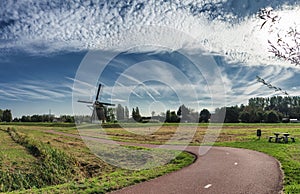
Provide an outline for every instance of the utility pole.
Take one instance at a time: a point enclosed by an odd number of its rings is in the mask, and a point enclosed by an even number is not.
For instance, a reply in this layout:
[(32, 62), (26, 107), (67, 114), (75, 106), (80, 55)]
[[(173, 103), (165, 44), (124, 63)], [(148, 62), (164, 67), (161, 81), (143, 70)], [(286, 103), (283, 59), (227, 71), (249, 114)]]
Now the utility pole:
[(48, 122), (51, 122), (51, 109), (49, 109), (49, 115)]

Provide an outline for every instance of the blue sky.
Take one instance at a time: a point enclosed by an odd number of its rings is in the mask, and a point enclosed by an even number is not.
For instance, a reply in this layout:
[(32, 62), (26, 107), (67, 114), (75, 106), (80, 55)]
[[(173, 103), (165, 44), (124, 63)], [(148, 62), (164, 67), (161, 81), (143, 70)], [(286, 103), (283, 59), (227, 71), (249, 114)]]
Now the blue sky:
[[(89, 114), (89, 108), (75, 102), (79, 99), (92, 100), (99, 82), (105, 85), (101, 100), (130, 107), (139, 106), (143, 115), (149, 115), (153, 111), (159, 113), (167, 109), (176, 110), (179, 105), (183, 103), (197, 111), (207, 107), (211, 110), (220, 106), (246, 103), (250, 97), (281, 95), (281, 93), (269, 89), (256, 81), (256, 74), (293, 95), (299, 95), (299, 68), (273, 57), (268, 51), (268, 40), (274, 40), (274, 32), (284, 34), (289, 27), (299, 28), (300, 6), (297, 1), (287, 0), (268, 0), (246, 1), (232, 0), (192, 1), (147, 1), (143, 0), (123, 1), (86, 1), (82, 2), (72, 1), (68, 3), (61, 1), (37, 1), (29, 0), (14, 2), (6, 0), (0, 2), (0, 109), (12, 109), (14, 117), (36, 114), (47, 114), (50, 108), (55, 115), (68, 114)], [(274, 26), (267, 25), (260, 30), (261, 21), (256, 16), (258, 9), (271, 6), (282, 19)], [(273, 33), (269, 33), (272, 27)]]

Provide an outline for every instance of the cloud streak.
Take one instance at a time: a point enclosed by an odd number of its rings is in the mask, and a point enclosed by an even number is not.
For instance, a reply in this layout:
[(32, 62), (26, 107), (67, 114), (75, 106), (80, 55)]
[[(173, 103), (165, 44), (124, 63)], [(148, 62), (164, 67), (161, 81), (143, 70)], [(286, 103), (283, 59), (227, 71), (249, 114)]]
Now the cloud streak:
[(71, 92), (72, 92), (69, 88), (70, 83), (64, 83), (66, 84), (58, 83), (60, 84), (55, 83), (51, 83), (47, 82), (41, 83), (41, 81), (31, 81), (30, 80), (20, 83), (1, 83), (0, 86), (0, 99), (2, 100), (13, 101), (30, 101), (41, 100), (60, 101), (66, 98), (72, 97), (71, 96)]
[[(187, 34), (195, 38), (197, 46), (205, 49), (210, 52), (226, 57), (229, 62), (242, 62), (248, 65), (273, 64), (275, 63), (285, 65), (287, 64), (271, 58), (267, 53), (267, 32), (260, 30), (260, 20), (254, 15), (258, 10), (268, 5), (276, 6), (278, 13), (289, 20), (295, 19), (296, 25), (300, 16), (298, 1), (285, 1), (292, 6), (280, 7), (279, 1), (267, 2), (262, 0), (258, 1), (244, 1), (238, 3), (234, 0), (192, 1), (148, 1), (142, 0), (128, 1), (100, 1), (96, 0), (79, 2), (49, 1), (42, 0), (38, 2), (29, 0), (13, 2), (8, 0), (2, 2), (1, 7), (2, 12), (0, 22), (0, 50), (19, 49), (34, 54), (47, 54), (62, 51), (77, 51), (93, 49), (110, 49), (125, 48), (133, 44), (145, 44), (147, 40), (156, 37), (148, 37), (150, 28), (146, 29), (145, 26), (164, 26)], [(158, 31), (151, 35), (164, 39), (173, 34), (162, 34)], [(184, 43), (179, 42), (178, 49), (182, 48)], [(294, 17), (289, 17), (290, 13)]]
[[(194, 102), (206, 107), (212, 104), (209, 91), (213, 92), (220, 100), (226, 100), (228, 105), (233, 105), (243, 103), (248, 99), (255, 96), (269, 96), (279, 94), (271, 90), (269, 91), (256, 82), (255, 76), (258, 75), (282, 88), (287, 89), (293, 87), (291, 94), (298, 94), (299, 88), (296, 81), (286, 82), (299, 75), (299, 70), (285, 61), (279, 61), (271, 56), (268, 52), (267, 39), (271, 37), (267, 29), (260, 29), (261, 21), (255, 15), (259, 9), (268, 6), (274, 6), (275, 12), (281, 16), (284, 24), (294, 25), (299, 26), (300, 8), (298, 1), (289, 0), (283, 1), (247, 0), (243, 1), (231, 0), (199, 0), (194, 1), (186, 0), (182, 1), (176, 0), (156, 1), (152, 0), (114, 1), (100, 1), (95, 0), (78, 2), (52, 1), (41, 0), (37, 2), (32, 0), (16, 1), (2, 0), (0, 8), (0, 59), (5, 62), (6, 56), (13, 52), (22, 51), (31, 55), (43, 55), (56, 54), (64, 51), (111, 50), (126, 49), (133, 45), (146, 45), (153, 40), (170, 40), (174, 46), (170, 49), (199, 51), (204, 50), (211, 55), (219, 56), (223, 59), (222, 65), (229, 63), (230, 68), (222, 69), (222, 74), (227, 94), (225, 97), (217, 92), (222, 88), (219, 84), (212, 82), (207, 86), (204, 78), (185, 85), (180, 80), (174, 78), (176, 72), (162, 66), (152, 67), (150, 73), (146, 66), (138, 68), (139, 72), (128, 73), (116, 81), (114, 88), (107, 86), (103, 95), (104, 100), (111, 99), (117, 103), (123, 103), (129, 101), (126, 95), (130, 92), (137, 97), (149, 96), (153, 101), (169, 97), (175, 91), (181, 94), (186, 101)], [(60, 100), (71, 95), (73, 88), (71, 82), (78, 82), (71, 77), (64, 83), (42, 83), (38, 81), (19, 83), (0, 83), (0, 99), (28, 101), (37, 100)], [(137, 90), (121, 81), (127, 77), (127, 83), (139, 84), (145, 75), (160, 78), (163, 83), (171, 83), (169, 88), (161, 85), (144, 86), (144, 91)], [(94, 98), (97, 86), (81, 82), (81, 89), (73, 92), (79, 96), (86, 96), (90, 100)], [(186, 77), (189, 80), (200, 77), (196, 73), (182, 65), (178, 71), (187, 72)], [(186, 38), (178, 36), (177, 30), (191, 37), (192, 42), (185, 42)], [(200, 99), (192, 98), (191, 89), (195, 89), (197, 94), (201, 94)], [(278, 24), (279, 30), (283, 31), (288, 25)], [(236, 66), (242, 66), (233, 74), (229, 72)], [(126, 67), (122, 61), (117, 61), (114, 65)], [(213, 71), (204, 72), (207, 77), (213, 77)], [(165, 27), (171, 29), (167, 33), (158, 27)], [(282, 67), (291, 67), (296, 69), (288, 69)], [(271, 65), (264, 68), (260, 68), (264, 65)], [(137, 79), (129, 81), (129, 77)], [(254, 66), (258, 68), (249, 69)]]

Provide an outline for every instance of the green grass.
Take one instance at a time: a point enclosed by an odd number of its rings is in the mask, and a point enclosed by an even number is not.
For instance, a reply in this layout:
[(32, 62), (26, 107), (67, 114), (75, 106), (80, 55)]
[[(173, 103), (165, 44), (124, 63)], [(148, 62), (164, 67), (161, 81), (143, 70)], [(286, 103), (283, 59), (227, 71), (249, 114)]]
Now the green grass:
[[(149, 125), (142, 127), (138, 127), (136, 126), (132, 128), (128, 127), (120, 128), (107, 128), (101, 129), (97, 126), (84, 126), (80, 129), (79, 127), (80, 135), (82, 135), (100, 138), (109, 138), (113, 140), (127, 142), (145, 143), (156, 144), (164, 144), (167, 142), (170, 144), (180, 144), (180, 141), (176, 141), (170, 142), (170, 139), (174, 134), (179, 135), (177, 125), (173, 124), (169, 124), (161, 126), (153, 126)], [(217, 140), (218, 142), (237, 141), (247, 141), (251, 140), (250, 136), (256, 133), (256, 129), (261, 128), (263, 131), (263, 135), (271, 135), (277, 130), (280, 132), (287, 132), (283, 130), (288, 130), (293, 133), (294, 136), (300, 137), (300, 133), (296, 132), (300, 129), (300, 124), (251, 124), (237, 123), (231, 124), (225, 123), (223, 126), (219, 136)], [(185, 129), (180, 129), (183, 133), (188, 132), (197, 128), (196, 132), (192, 137), (186, 136), (186, 138), (191, 138), (191, 145), (199, 145), (207, 131), (208, 126), (210, 125), (203, 123), (199, 124), (184, 124)], [(67, 133), (78, 134), (78, 130), (60, 129), (59, 131)], [(183, 140), (184, 140), (184, 136), (181, 136)]]
[(0, 127), (1, 125), (4, 126), (31, 126), (48, 127), (73, 127), (77, 126), (73, 123), (63, 123), (57, 122), (59, 123), (51, 122), (53, 123), (43, 122), (11, 122), (13, 123), (7, 122), (0, 122)]
[(0, 164), (2, 168), (6, 167), (7, 168), (12, 168), (12, 169), (16, 168), (20, 168), (25, 165), (27, 165), (35, 161), (35, 158), (31, 155), (29, 154), (25, 148), (13, 141), (7, 132), (0, 130), (0, 150), (1, 156), (0, 154), (1, 159), (1, 163)]
[[(68, 154), (74, 156), (80, 164), (86, 163), (86, 166), (95, 166), (98, 164), (105, 167), (97, 169), (100, 172), (93, 172), (91, 176), (82, 180), (74, 181), (60, 185), (53, 186), (40, 189), (32, 189), (31, 192), (37, 193), (41, 192), (56, 193), (103, 193), (146, 180), (180, 168), (191, 163), (194, 158), (187, 154), (176, 162), (177, 159), (166, 165), (158, 168), (138, 171), (134, 171), (124, 170), (110, 166), (91, 155), (81, 140), (70, 137), (65, 137), (44, 132), (50, 130), (79, 135), (76, 128), (68, 125), (63, 125), (53, 126), (49, 124), (40, 124), (25, 125), (17, 124), (16, 128), (21, 132), (32, 138), (37, 138), (45, 144), (49, 143), (53, 148), (62, 149)], [(274, 124), (264, 123), (247, 124), (243, 123), (225, 123), (215, 145), (218, 146), (225, 146), (250, 149), (263, 152), (276, 158), (281, 163), (284, 174), (284, 189), (285, 193), (300, 193), (300, 124), (294, 123), (278, 123)], [(140, 135), (133, 133), (121, 128), (108, 127), (103, 129), (104, 134), (109, 136), (110, 139), (141, 143), (152, 143), (157, 144), (166, 142), (175, 131), (178, 124), (170, 124), (164, 124), (162, 128), (149, 135)], [(296, 138), (296, 143), (281, 144), (271, 143), (268, 142), (268, 136), (273, 136), (273, 132), (288, 132)], [(200, 124), (184, 124), (188, 131), (190, 126), (197, 126), (198, 128), (190, 145), (200, 145), (209, 124)], [(157, 127), (157, 124), (129, 124), (125, 127), (130, 127), (134, 130), (147, 130), (152, 127)], [(96, 137), (104, 137), (102, 133), (97, 132), (94, 128), (87, 127), (82, 131)], [(257, 140), (256, 131), (259, 127), (262, 131), (262, 135), (261, 140)], [(81, 170), (83, 174), (87, 173), (82, 166)], [(121, 157), (124, 153), (114, 152)], [(4, 127), (11, 127), (7, 123)]]
[[(195, 159), (193, 155), (186, 153), (181, 153), (176, 151), (154, 150), (154, 152), (157, 158), (153, 157), (153, 151), (151, 157), (154, 158), (154, 163), (159, 162), (163, 155), (167, 156), (171, 154), (171, 156), (178, 155), (177, 157), (166, 164), (155, 167), (150, 163), (145, 163), (148, 169), (136, 170), (127, 170), (111, 166), (98, 158), (90, 152), (81, 139), (57, 135), (45, 132), (47, 130), (59, 130), (76, 131), (76, 129), (68, 126), (62, 127), (56, 127), (45, 125), (19, 125), (7, 125), (0, 127), (11, 128), (8, 130), (4, 129), (0, 131), (6, 137), (7, 142), (2, 141), (3, 150), (12, 144), (23, 151), (19, 154), (12, 153), (16, 160), (25, 156), (31, 159), (25, 166), (21, 164), (21, 167), (31, 167), (33, 173), (28, 173), (24, 171), (19, 171), (12, 175), (7, 171), (3, 171), (3, 178), (0, 182), (4, 186), (0, 191), (11, 191), (15, 193), (104, 193), (147, 180), (179, 169), (192, 163)], [(138, 155), (133, 159), (129, 157), (127, 161), (122, 161), (126, 164), (130, 164), (130, 162), (140, 162), (144, 165), (144, 159), (147, 159), (147, 154), (145, 155)], [(118, 149), (114, 150), (110, 150), (107, 153), (115, 152), (112, 155), (122, 157), (129, 155), (124, 152)], [(143, 150), (143, 154), (153, 150), (129, 146), (125, 147), (129, 150)], [(8, 159), (7, 163), (12, 161), (12, 159)]]
[(106, 193), (111, 191), (120, 189), (124, 187), (142, 182), (165, 174), (182, 168), (190, 164), (194, 161), (194, 157), (187, 153), (183, 152), (184, 153), (179, 154), (177, 158), (173, 160), (167, 165), (154, 168), (135, 171), (121, 169), (117, 169), (113, 172), (105, 174), (105, 175), (93, 178), (87, 179), (82, 180), (84, 181), (76, 182), (70, 182), (66, 184), (58, 185), (45, 188), (41, 189), (34, 189), (28, 190), (21, 192), (18, 191), (18, 193)]
[[(0, 187), (0, 191), (9, 191), (22, 188), (28, 188), (30, 185), (30, 176), (33, 176), (34, 169), (31, 164), (36, 162), (36, 158), (29, 154), (26, 149), (13, 141), (7, 132), (0, 130)], [(22, 173), (26, 171), (26, 174)]]
[[(296, 123), (256, 123), (252, 124), (238, 123), (225, 123), (216, 143), (213, 145), (218, 146), (224, 146), (249, 149), (262, 152), (274, 157), (280, 162), (285, 175), (284, 178), (284, 193), (300, 193), (300, 124)], [(128, 141), (142, 143), (149, 143), (160, 144), (162, 139), (168, 139), (170, 134), (174, 132), (177, 126), (173, 124), (173, 129), (169, 124), (160, 129), (158, 136), (153, 135), (148, 137), (144, 135), (144, 137), (129, 133), (129, 132), (123, 129), (119, 128), (106, 129), (105, 132), (111, 138), (115, 140)], [(296, 143), (280, 144), (272, 143), (268, 143), (268, 137), (273, 135), (274, 132), (278, 132), (283, 133), (288, 132), (296, 138)], [(206, 132), (208, 124), (198, 124), (198, 129), (193, 140), (192, 139), (191, 145), (200, 145), (202, 139)], [(256, 136), (256, 131), (258, 128), (262, 130), (262, 135), (261, 140), (258, 140)]]
[[(76, 173), (76, 163), (73, 158), (66, 154), (62, 151), (54, 148), (44, 143), (38, 141), (18, 132), (13, 128), (9, 128), (6, 130), (1, 130), (2, 133), (8, 133), (3, 135), (5, 136), (9, 135), (12, 141), (23, 148), (19, 149), (27, 152), (19, 155), (15, 155), (15, 160), (20, 159), (24, 156), (26, 158), (30, 154), (34, 160), (30, 163), (25, 164), (27, 165), (22, 165), (24, 168), (16, 169), (12, 171), (10, 170), (1, 170), (1, 186), (0, 191), (4, 192), (8, 191), (24, 189), (35, 187), (39, 188), (55, 184), (59, 184), (64, 183), (71, 181)], [(27, 169), (26, 168), (30, 168), (30, 171)]]

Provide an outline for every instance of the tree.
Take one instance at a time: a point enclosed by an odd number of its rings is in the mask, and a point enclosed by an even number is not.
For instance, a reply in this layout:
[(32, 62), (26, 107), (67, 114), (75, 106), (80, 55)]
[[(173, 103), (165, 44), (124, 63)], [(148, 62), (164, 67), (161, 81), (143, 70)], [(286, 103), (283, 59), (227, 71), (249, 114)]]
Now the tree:
[(295, 118), (300, 119), (300, 107), (293, 107), (292, 109), (291, 107), (289, 114), (289, 118)]
[(16, 117), (11, 121), (14, 122), (20, 122), (20, 119)]
[(209, 120), (211, 116), (211, 114), (207, 109), (203, 109), (202, 111), (201, 109), (200, 115), (199, 122), (206, 122), (206, 124)]
[(155, 116), (155, 111), (152, 111), (151, 114), (152, 117)]
[(113, 108), (108, 108), (107, 113), (107, 119), (106, 117), (107, 122), (114, 122), (115, 121), (115, 117), (114, 110)]
[(185, 122), (189, 121), (189, 116), (190, 112), (188, 108), (183, 104), (184, 105), (181, 105), (178, 109), (177, 114), (178, 118), (182, 121), (180, 122)]
[(6, 110), (3, 111), (2, 121), (7, 122), (11, 122), (12, 120), (12, 115), (11, 110), (6, 109)]
[(0, 122), (2, 122), (3, 114), (3, 110), (0, 109)]
[(211, 120), (212, 122), (223, 123), (225, 119), (226, 111), (226, 107), (222, 107), (220, 108), (216, 108), (215, 111), (214, 115), (211, 116)]
[(171, 114), (170, 110), (167, 110), (166, 113), (166, 118), (165, 122), (171, 122)]
[(67, 115), (61, 115), (60, 117), (61, 121), (70, 123), (74, 123), (75, 122), (75, 118), (73, 116)]
[(170, 122), (175, 123), (175, 122), (179, 122), (179, 119), (175, 111), (172, 111), (170, 114)]
[(277, 113), (278, 112), (273, 111), (269, 111), (267, 114), (266, 118), (266, 122), (271, 123), (275, 123), (279, 122), (279, 117)]
[(43, 117), (40, 115), (32, 115), (31, 118), (31, 122), (43, 122)]
[(129, 111), (127, 106), (125, 106), (124, 117), (125, 120), (128, 120), (129, 118)]
[(29, 116), (22, 116), (21, 118), (21, 122), (30, 122), (31, 121), (31, 117)]
[(132, 113), (132, 117), (136, 122), (140, 122), (141, 120), (141, 116), (139, 110), (139, 109), (137, 106), (135, 110), (134, 107)]
[(120, 120), (124, 120), (125, 112), (124, 107), (120, 104), (118, 104), (116, 110), (116, 112), (117, 120), (122, 121)]
[(238, 107), (233, 107), (233, 106), (231, 107), (226, 107), (226, 111), (225, 120), (224, 122), (227, 123), (238, 123), (239, 121), (239, 112)]
[(280, 22), (280, 17), (273, 12), (272, 8), (264, 8), (266, 9), (261, 9), (258, 15), (264, 22), (262, 23), (261, 28), (262, 28), (268, 25), (265, 24), (269, 24), (269, 32), (271, 32), (277, 34), (277, 40), (268, 40), (269, 45), (270, 47), (269, 52), (273, 53), (275, 57), (288, 61), (292, 64), (297, 65), (295, 66), (300, 65), (300, 31), (299, 33), (296, 26), (292, 27), (291, 25), (290, 28), (284, 32), (279, 31), (281, 30), (276, 29), (276, 25), (279, 20)]
[(138, 107), (136, 107), (136, 112), (135, 110), (136, 113), (135, 120), (139, 122), (141, 121), (141, 117), (140, 112)]
[(133, 119), (134, 119), (134, 118), (136, 114), (134, 107), (132, 110), (132, 115), (131, 115)]
[(264, 119), (265, 115), (263, 111), (262, 110), (258, 110), (257, 112), (256, 110), (256, 118), (258, 119), (255, 121), (261, 123)]
[(248, 123), (250, 122), (250, 113), (247, 111), (243, 111), (239, 114), (241, 115), (239, 116), (241, 120), (241, 122)]

